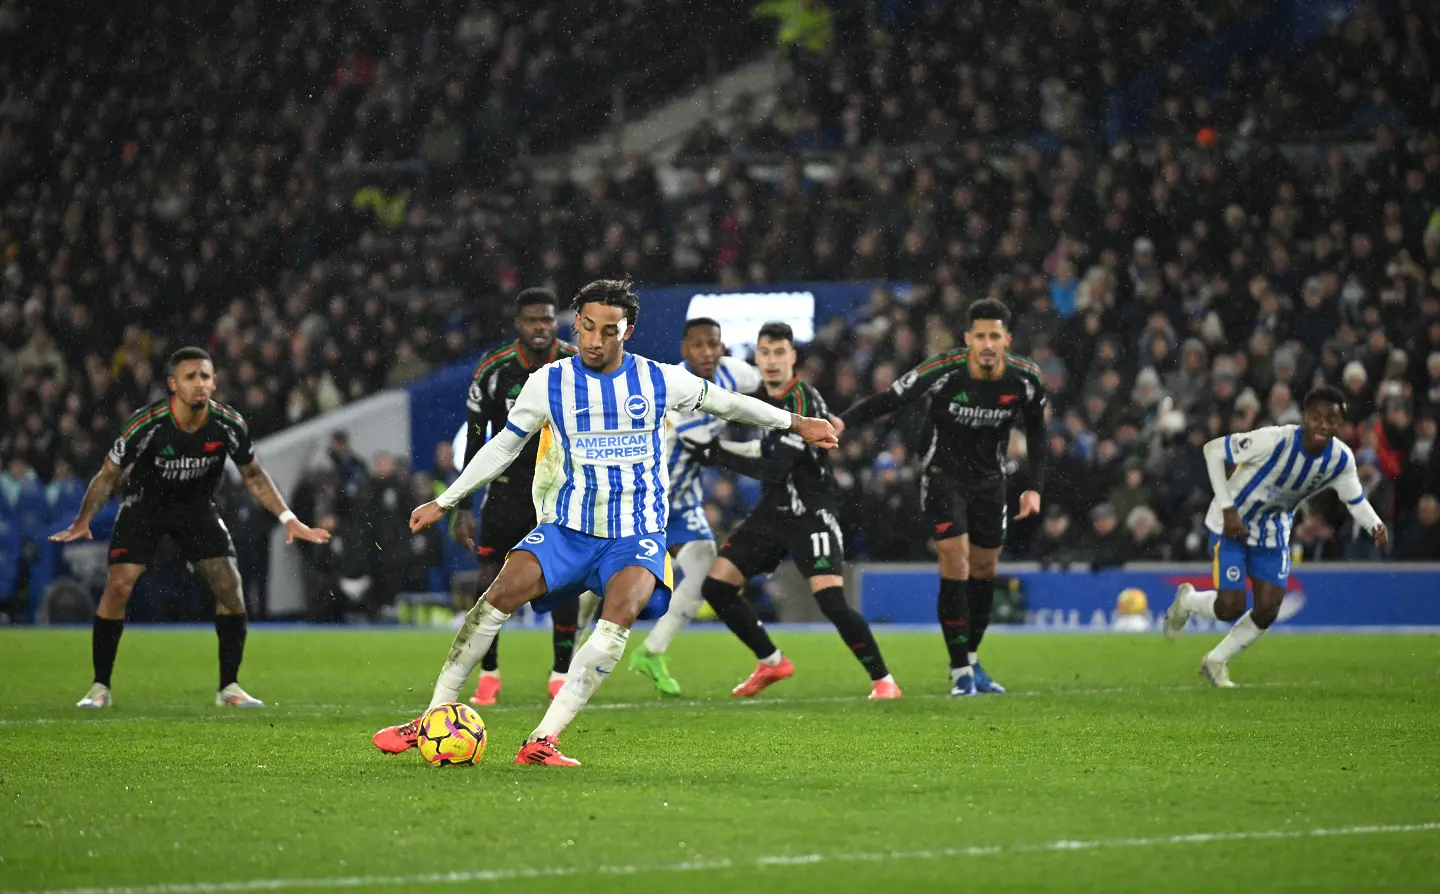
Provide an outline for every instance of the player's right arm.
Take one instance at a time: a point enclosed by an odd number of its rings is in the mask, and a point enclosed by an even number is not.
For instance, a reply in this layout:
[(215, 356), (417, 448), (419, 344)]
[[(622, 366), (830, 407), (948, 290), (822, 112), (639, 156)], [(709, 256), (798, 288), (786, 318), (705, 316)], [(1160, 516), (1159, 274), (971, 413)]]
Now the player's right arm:
[(455, 482), (436, 499), (415, 509), (410, 520), (411, 531), (418, 531), (432, 524), (467, 496), (496, 478), (519, 456), (525, 445), (550, 418), (546, 392), (549, 369), (530, 375), (508, 416), (504, 428), (483, 445), (467, 464)]
[(1245, 525), (1238, 512), (1227, 474), (1227, 464), (1236, 467), (1263, 460), (1273, 452), (1278, 440), (1286, 434), (1277, 427), (1266, 427), (1254, 431), (1229, 435), (1211, 440), (1204, 445), (1203, 453), (1213, 493), (1221, 505), (1225, 537), (1236, 540), (1244, 540), (1247, 534)]
[(839, 415), (844, 427), (862, 426), (892, 413), (906, 405), (919, 400), (942, 378), (952, 370), (957, 362), (963, 362), (959, 355), (952, 351), (931, 357), (896, 380), (889, 389), (862, 400)]
[(685, 411), (699, 410), (729, 421), (773, 429), (793, 431), (807, 443), (826, 449), (832, 449), (838, 446), (836, 431), (829, 421), (797, 415), (760, 400), (717, 387), (679, 367), (661, 364), (670, 394), (669, 408)]
[(109, 499), (114, 492), (123, 472), (122, 466), (107, 455), (100, 470), (92, 479), (87, 488), (79, 513), (68, 527), (50, 536), (49, 540), (62, 543), (91, 539), (90, 522)]
[[(493, 417), (494, 401), (494, 378), (496, 367), (486, 365), (482, 359), (467, 394), (467, 425), (464, 456), (461, 465), (462, 469), (468, 466), (490, 436), (489, 421)], [(451, 533), (455, 540), (473, 550), (475, 521), (473, 513), (473, 492), (460, 499), (452, 525)]]

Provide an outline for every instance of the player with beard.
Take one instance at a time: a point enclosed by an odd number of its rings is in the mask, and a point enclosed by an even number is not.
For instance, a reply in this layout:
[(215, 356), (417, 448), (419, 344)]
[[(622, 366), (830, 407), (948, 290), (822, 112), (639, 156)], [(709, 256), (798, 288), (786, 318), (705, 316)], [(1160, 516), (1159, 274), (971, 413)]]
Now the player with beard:
[(937, 612), (948, 653), (953, 696), (1005, 692), (980, 666), (977, 654), (992, 614), (998, 559), (1007, 528), (1005, 453), (1012, 428), (1023, 422), (1033, 488), (1020, 494), (1018, 519), (1039, 513), (1048, 446), (1045, 424), (1046, 393), (1035, 363), (1009, 352), (1011, 314), (1001, 301), (986, 298), (971, 305), (965, 344), (929, 359), (897, 380), (890, 389), (857, 403), (840, 416), (846, 427), (862, 426), (910, 403), (928, 399), (929, 446), (922, 459), (922, 507), (933, 527), (941, 578)]
[(112, 705), (111, 679), (129, 599), (162, 537), (169, 536), (208, 584), (217, 599), (215, 626), (219, 644), (219, 684), (215, 704), (234, 707), (264, 707), (237, 684), (248, 627), (233, 543), (213, 501), (227, 457), (234, 461), (252, 495), (285, 526), (288, 544), (298, 539), (322, 545), (331, 539), (328, 531), (308, 527), (297, 519), (257, 461), (247, 426), (237, 412), (211, 399), (216, 383), (212, 359), (202, 348), (188, 347), (176, 351), (168, 361), (170, 397), (133, 413), (87, 490), (76, 520), (49, 539), (60, 544), (91, 539), (90, 522), (112, 494), (126, 471), (122, 501), (109, 546), (109, 566), (103, 594), (94, 618), (92, 636), (93, 685), (77, 707), (102, 709)]
[[(558, 339), (557, 300), (551, 291), (533, 287), (518, 294), (514, 324), (518, 339), (488, 352), (477, 364), (467, 398), (468, 421), (462, 469), (479, 451), (484, 443), (502, 432), (505, 421), (530, 374), (546, 364), (573, 356), (576, 348)], [(487, 486), (482, 506), (479, 540), (476, 545), (472, 495), (460, 500), (452, 531), (456, 541), (477, 552), (480, 570), (476, 593), (477, 601), (496, 578), (508, 553), (537, 523), (532, 494), (538, 439), (529, 442), (512, 465)], [(579, 610), (578, 602), (564, 601), (551, 609), (553, 660), (548, 687), (552, 699), (562, 686), (573, 655)], [(501, 691), (497, 638), (481, 661), (481, 674), (470, 702), (476, 706), (494, 705)]]

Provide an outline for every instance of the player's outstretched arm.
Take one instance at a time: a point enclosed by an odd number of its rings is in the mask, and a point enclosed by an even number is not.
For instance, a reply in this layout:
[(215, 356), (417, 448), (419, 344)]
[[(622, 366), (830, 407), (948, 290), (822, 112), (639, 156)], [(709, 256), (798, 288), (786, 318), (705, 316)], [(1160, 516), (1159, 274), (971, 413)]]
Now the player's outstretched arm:
[(107, 456), (101, 469), (92, 479), (87, 488), (79, 513), (68, 527), (50, 536), (49, 541), (62, 543), (91, 539), (90, 522), (113, 493), (123, 472), (121, 467)]
[(1388, 529), (1366, 498), (1363, 487), (1355, 470), (1355, 463), (1351, 462), (1334, 483), (1333, 487), (1336, 493), (1345, 504), (1352, 517), (1361, 528), (1369, 533), (1377, 547), (1383, 550), (1387, 549), (1389, 544)]
[(270, 477), (259, 464), (257, 460), (253, 460), (238, 467), (246, 487), (259, 503), (285, 526), (287, 545), (298, 539), (309, 543), (324, 544), (331, 540), (331, 533), (323, 529), (312, 528), (299, 520), (289, 508)]
[(545, 393), (547, 373), (537, 372), (528, 378), (508, 416), (504, 428), (482, 446), (465, 466), (460, 475), (437, 499), (421, 505), (412, 511), (409, 524), (413, 533), (436, 523), (449, 511), (476, 490), (497, 478), (518, 457), (525, 445), (548, 419), (548, 401)]
[(755, 398), (718, 388), (709, 388), (707, 384), (701, 388), (698, 409), (733, 422), (795, 432), (808, 443), (827, 449), (838, 447), (838, 438), (835, 430), (828, 420), (799, 416)]
[(881, 418), (924, 396), (933, 385), (953, 368), (954, 363), (948, 355), (942, 354), (928, 359), (896, 380), (890, 388), (859, 401), (840, 415), (841, 429), (857, 426), (862, 426)]

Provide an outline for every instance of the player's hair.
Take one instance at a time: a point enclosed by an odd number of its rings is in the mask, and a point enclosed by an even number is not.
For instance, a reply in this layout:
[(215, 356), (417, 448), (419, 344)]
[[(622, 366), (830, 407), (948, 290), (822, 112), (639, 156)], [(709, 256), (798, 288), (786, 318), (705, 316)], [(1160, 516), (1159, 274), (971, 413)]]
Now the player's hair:
[(533, 305), (546, 304), (558, 310), (559, 302), (554, 293), (545, 288), (533, 287), (525, 289), (519, 293), (516, 299), (516, 309), (518, 314), (520, 309)]
[(771, 321), (763, 324), (758, 333), (757, 340), (766, 339), (778, 341), (783, 340), (794, 346), (794, 335), (792, 327), (788, 324), (780, 321)]
[(1008, 307), (998, 299), (986, 298), (973, 303), (968, 310), (968, 318), (971, 328), (978, 320), (998, 320), (1007, 331), (1011, 327), (1012, 314)]
[(207, 351), (199, 347), (187, 346), (179, 349), (172, 353), (167, 362), (167, 369), (169, 374), (173, 374), (180, 363), (193, 360), (209, 361), (213, 363), (211, 356)]
[(1338, 388), (1328, 385), (1320, 385), (1309, 391), (1306, 395), (1303, 402), (1303, 409), (1307, 411), (1313, 406), (1324, 403), (1334, 404), (1339, 410), (1342, 415), (1346, 412), (1346, 401), (1344, 395)]
[(581, 288), (572, 302), (572, 309), (577, 313), (581, 312), (585, 304), (595, 303), (624, 309), (626, 322), (633, 327), (638, 316), (639, 304), (638, 296), (634, 290), (634, 284), (631, 278), (627, 277), (623, 279), (603, 279), (594, 281)]
[(697, 317), (686, 320), (684, 327), (684, 336), (688, 336), (689, 332), (694, 328), (704, 326), (712, 326), (718, 330), (722, 328), (720, 323), (714, 319), (709, 317)]

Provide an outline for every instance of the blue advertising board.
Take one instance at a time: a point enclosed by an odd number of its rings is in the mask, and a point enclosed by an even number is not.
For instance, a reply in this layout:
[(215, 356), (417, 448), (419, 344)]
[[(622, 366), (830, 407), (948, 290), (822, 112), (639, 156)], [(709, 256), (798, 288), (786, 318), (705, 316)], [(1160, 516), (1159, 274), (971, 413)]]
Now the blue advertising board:
[[(1280, 622), (1291, 627), (1353, 627), (1440, 626), (1440, 564), (1339, 563), (1294, 566)], [(1132, 587), (1146, 594), (1151, 613), (1163, 613), (1179, 584), (1189, 582), (1204, 590), (1213, 587), (1208, 565), (1147, 565), (1093, 572), (1042, 570), (1030, 564), (1001, 569), (1003, 575), (1021, 582), (1026, 605), (1026, 623), (1037, 627), (1085, 629), (1104, 628), (1113, 625), (1117, 595)], [(862, 612), (870, 621), (917, 624), (934, 624), (938, 576), (934, 566), (908, 564), (865, 564), (856, 569)]]

